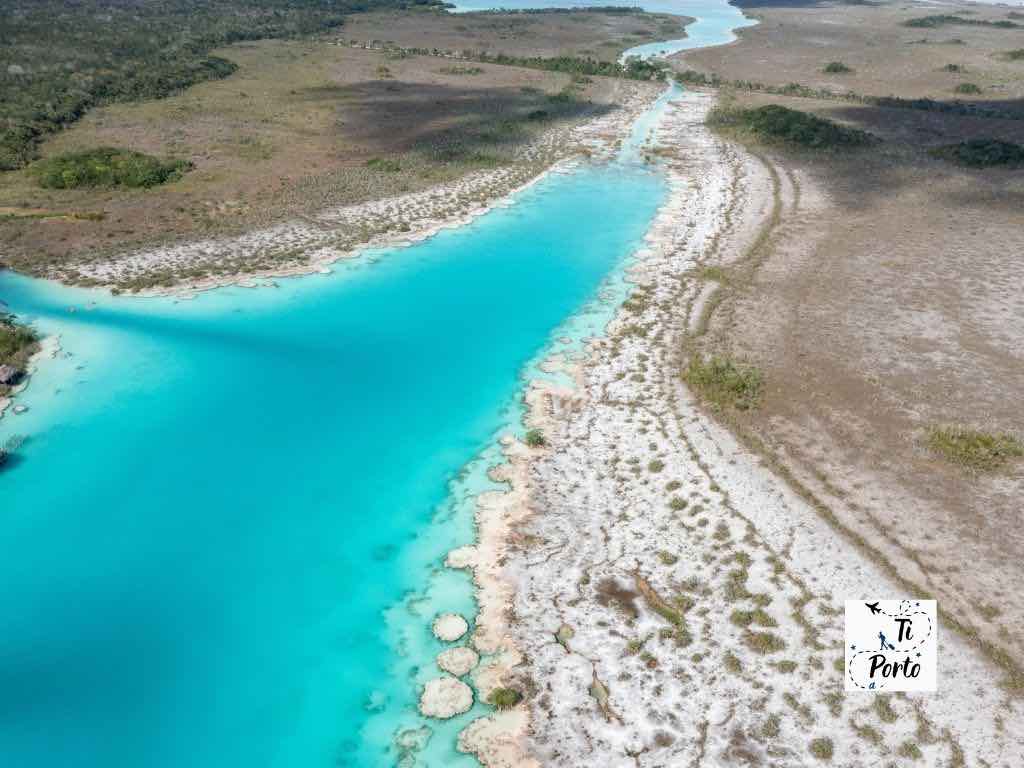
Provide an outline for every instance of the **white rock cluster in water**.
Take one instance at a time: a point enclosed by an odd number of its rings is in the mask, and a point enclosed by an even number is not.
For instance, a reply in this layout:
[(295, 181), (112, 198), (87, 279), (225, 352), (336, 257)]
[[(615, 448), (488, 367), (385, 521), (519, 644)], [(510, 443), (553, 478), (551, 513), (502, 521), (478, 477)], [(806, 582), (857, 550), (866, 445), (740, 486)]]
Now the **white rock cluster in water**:
[(466, 647), (457, 647), (448, 649), (440, 653), (437, 658), (438, 666), (444, 671), (458, 677), (465, 675), (477, 666), (480, 657), (473, 649)]
[(473, 696), (472, 689), (465, 683), (449, 675), (431, 680), (426, 684), (419, 703), (419, 709), (422, 715), (442, 719), (447, 719), (465, 712), (469, 710), (473, 703)]
[(454, 613), (446, 613), (440, 615), (434, 620), (433, 627), (433, 632), (438, 639), (445, 642), (454, 642), (463, 637), (468, 630), (468, 623), (465, 618), (458, 614)]

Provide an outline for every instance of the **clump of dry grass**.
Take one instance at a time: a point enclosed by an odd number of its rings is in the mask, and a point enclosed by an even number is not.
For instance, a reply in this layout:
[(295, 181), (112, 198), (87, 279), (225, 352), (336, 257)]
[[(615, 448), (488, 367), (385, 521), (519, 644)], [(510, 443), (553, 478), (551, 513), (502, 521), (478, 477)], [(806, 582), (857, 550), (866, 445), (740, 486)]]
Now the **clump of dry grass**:
[(990, 433), (961, 426), (934, 426), (929, 428), (926, 440), (927, 447), (933, 452), (973, 472), (996, 470), (1005, 465), (1010, 459), (1024, 456), (1024, 444), (1015, 436), (1005, 433)]
[(744, 639), (748, 647), (752, 650), (760, 654), (765, 655), (782, 651), (786, 648), (785, 641), (780, 637), (769, 632), (748, 632)]

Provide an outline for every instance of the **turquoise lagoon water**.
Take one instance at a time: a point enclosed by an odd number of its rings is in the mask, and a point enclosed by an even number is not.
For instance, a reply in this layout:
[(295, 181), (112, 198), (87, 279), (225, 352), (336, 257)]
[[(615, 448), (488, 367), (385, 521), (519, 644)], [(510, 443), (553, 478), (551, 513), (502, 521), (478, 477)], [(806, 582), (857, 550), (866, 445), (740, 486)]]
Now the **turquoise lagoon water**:
[(622, 57), (635, 56), (646, 58), (667, 56), (680, 51), (729, 43), (736, 39), (733, 29), (754, 25), (756, 21), (745, 16), (740, 9), (722, 0), (639, 0), (633, 3), (610, 2), (610, 0), (524, 0), (454, 0), (457, 11), (464, 12), (505, 9), (561, 8), (570, 7), (596, 7), (612, 5), (633, 5), (649, 12), (674, 14), (692, 17), (696, 20), (686, 28), (686, 37), (682, 38), (639, 45), (627, 50)]
[[(636, 149), (668, 95), (636, 127), (635, 139), (618, 163), (551, 175), (519, 195), (516, 204), (409, 248), (370, 253), (336, 266), (331, 275), (279, 280), (274, 288), (224, 288), (184, 300), (117, 297), (1, 274), (0, 297), (44, 333), (60, 336), (63, 353), (43, 365), (21, 399), (31, 410), (0, 419), (0, 441), (17, 432), (29, 437), (0, 484), (0, 766), (176, 768), (367, 766), (394, 764), (393, 733), (422, 724), (415, 710), (416, 686), (436, 673), (429, 621), (439, 609), (474, 613), (469, 577), (440, 566), (448, 549), (472, 541), (471, 496), (485, 486), (497, 431), (517, 422), (522, 378), (555, 339), (598, 331), (624, 290), (621, 267), (640, 242), (667, 189), (661, 173), (638, 162)], [(471, 714), (437, 725), (419, 765), (474, 765), (454, 749), (455, 735), (482, 707)]]

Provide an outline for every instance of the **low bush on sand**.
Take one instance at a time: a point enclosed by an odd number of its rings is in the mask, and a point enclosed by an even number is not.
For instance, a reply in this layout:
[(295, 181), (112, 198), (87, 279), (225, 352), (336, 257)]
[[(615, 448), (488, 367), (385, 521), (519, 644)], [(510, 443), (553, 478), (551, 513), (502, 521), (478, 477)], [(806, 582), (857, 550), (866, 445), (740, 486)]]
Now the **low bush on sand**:
[(717, 107), (710, 112), (707, 119), (708, 124), (714, 127), (748, 134), (768, 143), (779, 143), (807, 149), (836, 149), (866, 146), (876, 141), (873, 135), (864, 131), (844, 126), (812, 114), (773, 104), (754, 108)]
[(994, 434), (959, 426), (933, 426), (928, 431), (926, 441), (928, 448), (933, 452), (971, 471), (989, 471), (997, 469), (1006, 464), (1010, 459), (1024, 456), (1024, 444), (1014, 436), (1004, 433)]
[(848, 66), (844, 63), (840, 61), (832, 61), (825, 65), (823, 71), (828, 74), (841, 74), (852, 73), (853, 69)]
[(786, 647), (785, 642), (782, 638), (769, 632), (747, 632), (744, 639), (747, 645), (750, 649), (762, 655), (766, 655), (782, 651)]
[(522, 699), (522, 694), (517, 690), (510, 688), (496, 688), (490, 694), (487, 699), (488, 703), (500, 710), (507, 710), (512, 708), (518, 704)]
[(1020, 48), (1007, 51), (1001, 54), (1002, 58), (1011, 61), (1024, 61), (1024, 48)]
[(933, 155), (968, 167), (981, 168), (998, 167), (1017, 168), (1024, 167), (1024, 146), (996, 139), (979, 138), (937, 148), (931, 151)]
[(525, 442), (528, 447), (540, 447), (545, 446), (547, 441), (541, 429), (529, 429), (525, 436)]
[(737, 363), (727, 358), (714, 356), (706, 360), (696, 354), (691, 359), (684, 375), (686, 382), (703, 398), (718, 408), (732, 407), (741, 410), (748, 410), (757, 406), (763, 393), (763, 376), (760, 370), (753, 366)]
[(103, 187), (148, 188), (179, 179), (190, 166), (187, 161), (179, 160), (164, 161), (152, 156), (129, 150), (111, 147), (103, 147), (85, 151), (65, 153), (39, 161), (32, 168), (42, 188), (72, 189), (86, 187)]
[(972, 95), (979, 94), (983, 91), (977, 84), (971, 83), (960, 83), (955, 87), (954, 92), (958, 94)]
[(827, 738), (818, 738), (811, 741), (809, 745), (809, 751), (815, 757), (820, 760), (827, 761), (832, 759), (834, 752), (833, 742)]
[(366, 161), (366, 166), (374, 170), (392, 173), (396, 173), (402, 171), (401, 163), (395, 159), (373, 157)]

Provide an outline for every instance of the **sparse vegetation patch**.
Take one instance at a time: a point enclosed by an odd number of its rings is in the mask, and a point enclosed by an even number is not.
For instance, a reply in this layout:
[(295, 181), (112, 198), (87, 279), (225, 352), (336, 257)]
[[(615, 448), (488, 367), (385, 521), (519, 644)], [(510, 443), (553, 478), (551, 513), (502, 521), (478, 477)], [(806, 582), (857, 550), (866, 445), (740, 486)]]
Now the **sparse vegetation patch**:
[(853, 69), (848, 66), (844, 63), (840, 61), (832, 61), (825, 65), (823, 71), (828, 74), (843, 74), (852, 73)]
[(684, 376), (687, 383), (702, 397), (718, 408), (732, 407), (741, 410), (748, 410), (757, 406), (762, 396), (764, 384), (762, 372), (756, 367), (735, 362), (728, 358), (713, 356), (706, 360), (698, 355), (693, 355)]
[(994, 434), (959, 426), (939, 426), (930, 428), (927, 435), (927, 445), (930, 450), (952, 462), (974, 471), (988, 471), (1000, 468), (1011, 459), (1024, 456), (1024, 444), (1014, 436), (1005, 433)]
[(809, 745), (809, 750), (813, 756), (820, 760), (827, 761), (832, 759), (834, 752), (833, 742), (827, 738), (818, 738), (811, 741)]
[(439, 69), (439, 73), (454, 76), (473, 76), (481, 74), (484, 72), (484, 68), (473, 66), (450, 66)]

